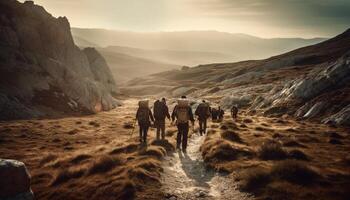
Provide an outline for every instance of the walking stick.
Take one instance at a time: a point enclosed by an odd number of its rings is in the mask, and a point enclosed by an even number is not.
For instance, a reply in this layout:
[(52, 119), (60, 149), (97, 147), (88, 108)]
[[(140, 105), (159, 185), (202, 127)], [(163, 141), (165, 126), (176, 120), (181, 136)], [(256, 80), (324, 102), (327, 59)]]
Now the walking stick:
[(138, 120), (134, 119), (133, 127), (132, 131), (130, 135), (130, 139), (131, 139), (134, 132), (136, 125), (136, 121)]

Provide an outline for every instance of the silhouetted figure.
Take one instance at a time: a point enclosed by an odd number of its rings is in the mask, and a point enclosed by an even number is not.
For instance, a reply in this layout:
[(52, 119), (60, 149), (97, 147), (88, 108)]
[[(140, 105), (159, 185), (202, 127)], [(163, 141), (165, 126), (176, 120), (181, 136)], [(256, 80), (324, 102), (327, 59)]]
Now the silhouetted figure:
[(219, 105), (218, 110), (218, 117), (219, 121), (222, 121), (224, 117), (224, 113), (225, 115), (224, 109), (223, 111)]
[(231, 109), (231, 115), (233, 119), (233, 120), (237, 118), (238, 111), (238, 107), (234, 105), (233, 105)]
[(210, 108), (209, 104), (204, 101), (206, 100), (203, 100), (202, 103), (199, 104), (195, 112), (195, 114), (198, 118), (200, 130), (200, 135), (202, 135), (206, 133), (207, 124), (207, 120), (210, 116)]
[(153, 111), (155, 122), (154, 124), (156, 129), (156, 136), (157, 140), (160, 140), (160, 134), (163, 141), (165, 138), (165, 120), (167, 117), (170, 121), (170, 116), (169, 112), (168, 107), (166, 104), (166, 99), (162, 97), (162, 101), (157, 100), (154, 104)]
[(141, 144), (142, 142), (146, 143), (147, 141), (147, 136), (148, 130), (151, 125), (151, 121), (154, 122), (154, 119), (151, 110), (150, 110), (148, 105), (148, 101), (140, 101), (139, 103), (139, 107), (136, 114), (136, 118), (138, 122), (140, 129), (139, 128), (140, 140)]
[(218, 110), (215, 108), (214, 107), (211, 111), (212, 120), (215, 121), (218, 119), (218, 114), (219, 116)]
[(185, 96), (183, 96), (178, 100), (178, 104), (174, 107), (174, 109), (172, 113), (172, 120), (173, 122), (176, 118), (177, 129), (178, 127), (177, 142), (177, 149), (180, 149), (180, 145), (182, 144), (182, 151), (186, 153), (188, 135), (189, 129), (189, 121), (191, 121), (193, 126), (194, 124), (194, 119), (191, 107), (190, 108), (189, 103)]

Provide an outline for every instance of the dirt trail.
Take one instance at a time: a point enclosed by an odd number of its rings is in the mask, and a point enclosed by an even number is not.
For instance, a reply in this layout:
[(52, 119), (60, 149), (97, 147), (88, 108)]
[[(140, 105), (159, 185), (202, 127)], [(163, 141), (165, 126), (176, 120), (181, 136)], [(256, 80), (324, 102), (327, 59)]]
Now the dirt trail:
[(200, 136), (195, 132), (189, 140), (187, 154), (180, 151), (175, 152), (174, 154), (167, 157), (163, 163), (164, 172), (162, 176), (162, 187), (167, 199), (224, 199), (238, 200), (252, 199), (246, 194), (241, 192), (237, 189), (237, 185), (235, 185), (226, 177), (222, 176), (213, 170), (206, 168), (199, 149), (205, 138), (205, 136)]

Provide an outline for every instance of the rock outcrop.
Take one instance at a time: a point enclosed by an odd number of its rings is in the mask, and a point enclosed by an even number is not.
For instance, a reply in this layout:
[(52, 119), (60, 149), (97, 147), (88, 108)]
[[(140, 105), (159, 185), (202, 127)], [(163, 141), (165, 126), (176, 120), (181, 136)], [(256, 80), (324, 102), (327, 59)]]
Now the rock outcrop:
[(0, 1), (0, 106), (1, 120), (18, 119), (75, 113), (93, 113), (114, 108), (118, 103), (113, 96), (116, 92), (116, 85), (108, 66), (102, 56), (95, 50), (91, 48), (81, 50), (74, 44), (67, 18), (63, 17), (55, 18), (45, 11), (43, 7), (35, 5), (31, 0), (21, 4), (14, 0)]
[(28, 172), (24, 163), (14, 160), (8, 160), (0, 159), (0, 199), (17, 200), (31, 200), (35, 198), (31, 190), (30, 185), (30, 176)]

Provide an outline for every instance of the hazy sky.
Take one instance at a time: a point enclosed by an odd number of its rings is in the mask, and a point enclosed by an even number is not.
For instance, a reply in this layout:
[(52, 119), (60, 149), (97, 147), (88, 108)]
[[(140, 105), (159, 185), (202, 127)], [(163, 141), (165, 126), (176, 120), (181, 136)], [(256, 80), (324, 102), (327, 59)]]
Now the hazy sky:
[(148, 32), (159, 31), (207, 30), (214, 30), (237, 33), (245, 33), (262, 37), (300, 37), (333, 36), (341, 32), (350, 27), (350, 0), (34, 0), (35, 3), (43, 6), (51, 13), (55, 16), (67, 16), (70, 22), (72, 27), (100, 28)]

